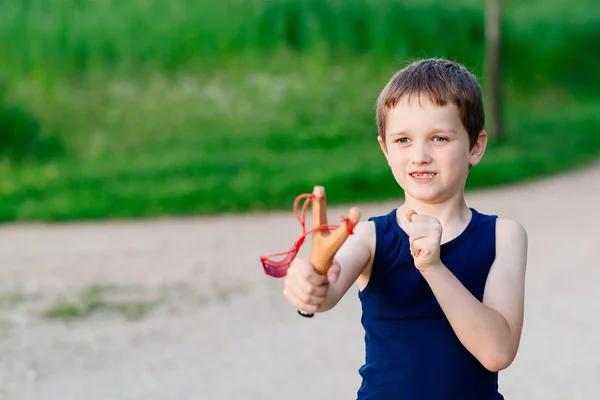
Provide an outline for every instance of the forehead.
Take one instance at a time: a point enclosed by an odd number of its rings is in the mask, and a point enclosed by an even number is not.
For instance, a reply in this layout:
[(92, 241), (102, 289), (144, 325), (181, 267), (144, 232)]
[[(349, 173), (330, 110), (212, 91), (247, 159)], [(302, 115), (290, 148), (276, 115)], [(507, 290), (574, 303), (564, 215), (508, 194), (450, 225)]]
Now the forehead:
[(403, 131), (420, 132), (425, 132), (435, 129), (445, 129), (458, 131), (463, 130), (458, 108), (453, 103), (449, 103), (443, 106), (436, 105), (427, 95), (418, 95), (414, 94), (409, 96), (403, 96), (396, 104), (396, 105), (388, 110), (387, 121), (386, 134), (390, 134)]

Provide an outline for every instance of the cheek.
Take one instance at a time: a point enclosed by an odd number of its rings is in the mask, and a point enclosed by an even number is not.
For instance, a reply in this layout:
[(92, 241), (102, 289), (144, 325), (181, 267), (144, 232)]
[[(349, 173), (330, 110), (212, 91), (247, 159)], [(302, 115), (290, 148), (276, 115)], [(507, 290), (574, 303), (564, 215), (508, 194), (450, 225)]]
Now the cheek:
[(388, 161), (390, 164), (397, 165), (401, 164), (405, 162), (406, 156), (403, 152), (398, 150), (393, 147), (388, 147)]
[(453, 151), (442, 155), (437, 159), (444, 164), (444, 167), (458, 174), (458, 172), (462, 173), (468, 170), (469, 163), (470, 157), (469, 153), (466, 153), (462, 151)]

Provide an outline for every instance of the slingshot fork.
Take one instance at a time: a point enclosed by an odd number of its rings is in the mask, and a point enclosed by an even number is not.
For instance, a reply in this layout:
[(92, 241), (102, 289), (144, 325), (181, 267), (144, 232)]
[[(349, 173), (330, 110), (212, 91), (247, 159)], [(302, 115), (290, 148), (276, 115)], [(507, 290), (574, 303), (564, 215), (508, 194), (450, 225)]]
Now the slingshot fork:
[[(360, 219), (361, 213), (357, 207), (352, 207), (349, 212), (348, 217), (345, 219), (345, 223), (341, 224), (332, 232), (326, 229), (313, 231), (311, 241), (310, 261), (317, 274), (325, 275), (332, 264), (335, 254), (346, 240)], [(314, 229), (320, 226), (328, 226), (327, 215), (325, 190), (323, 186), (315, 186), (313, 189), (313, 197), (311, 201), (312, 221), (312, 228)], [(301, 316), (309, 318), (315, 315), (298, 310), (298, 312)]]

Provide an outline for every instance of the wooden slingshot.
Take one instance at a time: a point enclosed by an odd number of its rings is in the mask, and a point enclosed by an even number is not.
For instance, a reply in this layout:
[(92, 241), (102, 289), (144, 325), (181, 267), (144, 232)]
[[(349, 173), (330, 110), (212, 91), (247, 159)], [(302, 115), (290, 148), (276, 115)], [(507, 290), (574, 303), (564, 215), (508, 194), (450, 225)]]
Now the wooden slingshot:
[(361, 214), (359, 209), (355, 207), (351, 208), (348, 217), (344, 219), (345, 224), (338, 225), (332, 233), (330, 229), (314, 229), (319, 227), (324, 227), (335, 228), (328, 225), (326, 207), (326, 200), (324, 187), (320, 186), (315, 186), (313, 192), (312, 206), (313, 228), (315, 231), (312, 235), (310, 259), (313, 266), (318, 273), (325, 275), (332, 263), (336, 253), (349, 235), (353, 233), (353, 229), (359, 221)]
[[(324, 186), (314, 186), (312, 194), (299, 195), (294, 204), (295, 213), (302, 227), (302, 235), (296, 242), (289, 252), (260, 257), (265, 273), (274, 277), (283, 277), (304, 241), (307, 235), (312, 234), (310, 260), (316, 272), (324, 276), (332, 264), (335, 254), (353, 231), (361, 216), (360, 210), (356, 207), (350, 209), (348, 217), (342, 217), (344, 223), (339, 225), (329, 225), (327, 221), (326, 199)], [(305, 225), (306, 210), (308, 202), (304, 204), (301, 217), (298, 213), (297, 207), (301, 199), (311, 200), (312, 210), (312, 229), (306, 232)], [(278, 262), (272, 261), (269, 257), (285, 255), (283, 260)], [(305, 313), (299, 310), (299, 314), (305, 317), (312, 317), (313, 314)]]

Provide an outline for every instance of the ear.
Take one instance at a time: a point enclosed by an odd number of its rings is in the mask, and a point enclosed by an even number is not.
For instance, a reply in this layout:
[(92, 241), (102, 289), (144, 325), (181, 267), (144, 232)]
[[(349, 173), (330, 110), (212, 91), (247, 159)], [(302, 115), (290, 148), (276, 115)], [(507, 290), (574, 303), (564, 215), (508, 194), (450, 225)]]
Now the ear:
[(388, 162), (388, 166), (389, 165), (389, 161), (386, 144), (384, 139), (379, 135), (377, 137), (378, 142), (383, 153), (385, 157)]
[(485, 152), (487, 146), (488, 138), (487, 132), (483, 129), (479, 134), (476, 142), (473, 147), (470, 151), (470, 164), (473, 166), (477, 165), (481, 160)]

